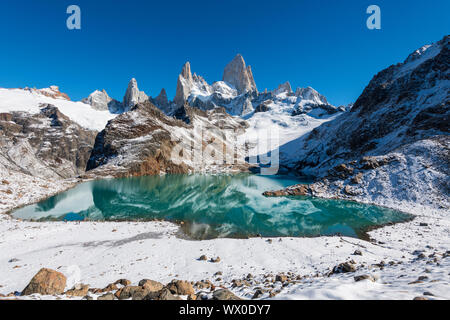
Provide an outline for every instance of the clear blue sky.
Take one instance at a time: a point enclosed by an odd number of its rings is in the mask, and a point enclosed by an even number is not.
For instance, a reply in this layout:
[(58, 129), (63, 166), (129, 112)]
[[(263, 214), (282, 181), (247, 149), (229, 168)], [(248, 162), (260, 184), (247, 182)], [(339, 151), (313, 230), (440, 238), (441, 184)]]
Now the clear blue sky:
[[(164, 86), (170, 98), (174, 97), (178, 75), (185, 61), (190, 61), (192, 69), (210, 82), (221, 80), (224, 66), (239, 52), (252, 67), (256, 83), (260, 90), (275, 88), (278, 84), (288, 80), (292, 86), (312, 86), (327, 97), (333, 105), (346, 104), (356, 99), (375, 73), (390, 65), (404, 60), (409, 53), (423, 45), (437, 41), (450, 32), (450, 1), (446, 0), (344, 0), (340, 1), (328, 0), (221, 1), (211, 0), (200, 1), (72, 0), (31, 0), (27, 1), (1, 0), (0, 5), (0, 87), (46, 87), (55, 83), (74, 100), (79, 100), (96, 89), (106, 89), (111, 96), (121, 100), (130, 77), (137, 77), (140, 89), (155, 97)], [(66, 7), (71, 4), (80, 5), (82, 12), (82, 31), (69, 31), (66, 27)], [(372, 4), (380, 5), (382, 13), (382, 30), (367, 30), (365, 9)]]

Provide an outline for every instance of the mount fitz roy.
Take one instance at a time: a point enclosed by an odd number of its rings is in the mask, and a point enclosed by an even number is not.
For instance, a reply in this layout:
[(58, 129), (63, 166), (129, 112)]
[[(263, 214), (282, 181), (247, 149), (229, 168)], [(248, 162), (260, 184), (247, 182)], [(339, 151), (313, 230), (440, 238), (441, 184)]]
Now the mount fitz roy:
[[(172, 161), (173, 149), (181, 140), (188, 147), (197, 136), (195, 128), (200, 125), (210, 133), (203, 141), (202, 151), (214, 154), (219, 160), (225, 154), (233, 159), (246, 158), (230, 146), (228, 139), (232, 133), (238, 136), (267, 136), (271, 143), (267, 145), (250, 140), (242, 150), (251, 155), (260, 155), (279, 148), (282, 170), (312, 177), (317, 181), (309, 186), (297, 186), (266, 195), (302, 194), (349, 199), (395, 207), (402, 205), (433, 207), (449, 207), (449, 98), (450, 94), (449, 55), (449, 35), (439, 42), (422, 47), (413, 53), (402, 63), (390, 67), (377, 74), (368, 85), (353, 106), (333, 106), (312, 87), (293, 89), (288, 81), (271, 91), (258, 91), (251, 67), (247, 66), (242, 56), (238, 55), (225, 67), (222, 79), (209, 85), (204, 78), (192, 72), (189, 61), (184, 65), (178, 78), (175, 98), (171, 102), (163, 88), (157, 97), (153, 98), (140, 91), (136, 79), (131, 80), (121, 102), (112, 98), (103, 90), (96, 90), (80, 102), (73, 102), (55, 86), (45, 89), (0, 89), (0, 172), (2, 177), (21, 176), (23, 181), (47, 179), (49, 184), (54, 181), (112, 176), (133, 176), (169, 173), (216, 172), (237, 172), (251, 169), (247, 163), (195, 162), (190, 155), (183, 154), (181, 163)], [(6, 195), (12, 199), (19, 199), (22, 193), (18, 187)], [(278, 131), (278, 139), (271, 139), (270, 131)]]

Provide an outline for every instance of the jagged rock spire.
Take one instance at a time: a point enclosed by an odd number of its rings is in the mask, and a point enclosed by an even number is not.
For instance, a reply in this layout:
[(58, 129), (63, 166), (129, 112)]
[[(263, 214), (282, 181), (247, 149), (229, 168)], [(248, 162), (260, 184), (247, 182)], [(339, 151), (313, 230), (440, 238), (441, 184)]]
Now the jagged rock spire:
[(154, 104), (160, 109), (165, 112), (168, 112), (169, 105), (169, 101), (167, 95), (166, 90), (163, 88), (160, 93), (157, 97), (153, 99)]
[(225, 68), (222, 80), (234, 86), (235, 88), (240, 94), (249, 91), (258, 91), (253, 77), (252, 71), (250, 66), (247, 67), (243, 58), (239, 53)]
[(193, 79), (191, 71), (190, 63), (186, 62), (183, 67), (181, 72), (178, 78), (176, 93), (176, 95), (174, 101), (178, 106), (182, 106), (189, 96), (191, 88), (192, 88), (193, 84)]
[(144, 102), (145, 101), (149, 99), (149, 98), (143, 91), (139, 91), (139, 90), (136, 79), (132, 78), (129, 83), (128, 87), (123, 100), (123, 104), (125, 111), (129, 110), (130, 109), (138, 103)]

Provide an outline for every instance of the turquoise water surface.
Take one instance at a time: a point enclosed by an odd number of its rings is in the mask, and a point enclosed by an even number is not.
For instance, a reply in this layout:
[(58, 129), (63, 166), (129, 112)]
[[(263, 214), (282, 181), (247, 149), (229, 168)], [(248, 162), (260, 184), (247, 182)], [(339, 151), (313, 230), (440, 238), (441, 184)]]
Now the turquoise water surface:
[(303, 182), (295, 178), (284, 176), (264, 176), (244, 174), (237, 175), (171, 175), (92, 181), (81, 184), (66, 192), (59, 194), (39, 203), (16, 210), (12, 215), (18, 218), (43, 221), (48, 220), (140, 220), (163, 219), (171, 221), (184, 221), (183, 229), (190, 236), (196, 239), (204, 239), (221, 237), (276, 236), (314, 236), (340, 234), (359, 238), (367, 228), (388, 223), (408, 220), (409, 216), (397, 211), (380, 207), (339, 200), (328, 200), (298, 197), (267, 198), (261, 195), (264, 191), (281, 189), (287, 186)]

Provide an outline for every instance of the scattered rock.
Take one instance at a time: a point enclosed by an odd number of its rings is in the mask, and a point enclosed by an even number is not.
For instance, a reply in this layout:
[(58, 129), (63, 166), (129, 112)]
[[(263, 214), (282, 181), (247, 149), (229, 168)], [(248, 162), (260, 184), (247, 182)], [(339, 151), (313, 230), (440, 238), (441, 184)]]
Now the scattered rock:
[(139, 282), (139, 286), (140, 286), (152, 292), (154, 292), (162, 290), (164, 286), (162, 283), (155, 281), (147, 279), (144, 279)]
[(276, 276), (275, 281), (277, 281), (282, 282), (282, 283), (287, 281), (288, 279), (288, 277), (286, 275), (280, 274)]
[(98, 297), (97, 300), (114, 300), (115, 298), (114, 294), (110, 293), (107, 293), (103, 295)]
[(421, 227), (425, 227), (429, 225), (426, 223), (420, 223), (419, 226)]
[(363, 175), (361, 172), (351, 178), (351, 183), (356, 184), (361, 184)]
[(354, 263), (351, 263), (354, 261), (348, 261), (350, 262), (346, 262), (339, 264), (340, 265), (334, 267), (331, 273), (332, 274), (342, 273), (355, 272), (357, 269)]
[(187, 300), (197, 300), (197, 296), (194, 294), (190, 294), (192, 295), (188, 295)]
[(25, 289), (23, 290), (22, 295), (30, 295), (35, 293), (43, 295), (55, 295), (62, 294), (66, 286), (66, 277), (61, 273), (51, 269), (43, 268), (35, 275)]
[(362, 252), (359, 250), (355, 250), (353, 254), (354, 255), (362, 256)]
[(143, 299), (146, 300), (182, 300), (180, 297), (173, 295), (169, 289), (165, 288), (164, 288), (158, 292), (151, 292)]
[(232, 293), (232, 292), (226, 289), (219, 289), (213, 293), (213, 300), (223, 300), (221, 301), (228, 300), (243, 300)]
[(264, 293), (265, 292), (261, 289), (257, 289), (254, 294), (252, 298), (253, 299), (257, 299), (261, 297)]
[(195, 286), (200, 289), (206, 289), (210, 288), (212, 284), (211, 283), (210, 281), (199, 281), (195, 283)]
[(123, 286), (127, 286), (131, 285), (131, 281), (126, 279), (120, 279), (118, 280), (113, 284), (117, 285), (119, 284)]
[(186, 281), (179, 280), (175, 280), (173, 281), (167, 285), (167, 289), (173, 294), (180, 295), (188, 295), (195, 294), (195, 291), (191, 283), (190, 283)]
[(68, 290), (65, 294), (68, 296), (75, 296), (79, 297), (86, 296), (88, 292), (89, 288), (89, 285), (81, 284), (76, 284), (72, 289)]
[(119, 289), (116, 284), (112, 283), (113, 284), (110, 284), (106, 287), (103, 289), (102, 288), (102, 292), (108, 292), (115, 291)]
[(354, 278), (355, 282), (358, 282), (364, 280), (369, 280), (373, 282), (377, 281), (375, 279), (375, 278), (370, 275), (362, 275), (358, 276), (355, 276)]
[(132, 300), (143, 300), (150, 292), (149, 290), (139, 286), (126, 286), (116, 291), (115, 296), (120, 300), (124, 300), (132, 298)]

